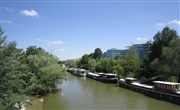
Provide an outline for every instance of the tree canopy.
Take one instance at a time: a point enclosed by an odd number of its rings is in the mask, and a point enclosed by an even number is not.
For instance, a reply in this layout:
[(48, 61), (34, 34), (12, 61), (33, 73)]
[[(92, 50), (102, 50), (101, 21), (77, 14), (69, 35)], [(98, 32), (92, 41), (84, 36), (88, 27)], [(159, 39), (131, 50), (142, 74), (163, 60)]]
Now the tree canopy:
[(20, 109), (22, 105), (23, 104), (27, 103), (27, 99), (34, 96), (41, 96), (53, 91), (58, 90), (56, 84), (61, 82), (64, 77), (66, 72), (65, 71), (58, 63), (58, 59), (41, 48), (37, 48), (36, 46), (29, 46), (25, 52), (23, 50), (16, 47), (16, 42), (8, 42), (6, 41), (6, 37), (3, 36), (3, 32), (1, 27), (0, 29), (0, 78), (1, 76), (0, 85), (0, 110), (9, 110)]

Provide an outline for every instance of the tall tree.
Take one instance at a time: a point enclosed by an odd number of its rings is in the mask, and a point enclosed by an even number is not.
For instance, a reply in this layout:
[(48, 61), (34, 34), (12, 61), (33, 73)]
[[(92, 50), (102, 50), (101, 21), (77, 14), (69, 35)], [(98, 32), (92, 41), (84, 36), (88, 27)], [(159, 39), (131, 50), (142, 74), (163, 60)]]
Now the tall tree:
[(77, 61), (75, 60), (68, 60), (66, 63), (67, 66), (71, 68), (77, 68)]
[(86, 54), (84, 55), (83, 55), (79, 62), (78, 66), (79, 68), (88, 69), (88, 63), (91, 58), (92, 60), (92, 58), (91, 54)]
[(180, 82), (180, 39), (178, 38), (174, 39), (170, 42), (170, 43), (168, 47), (164, 47), (163, 50), (162, 54), (162, 58), (161, 62), (163, 70), (162, 68), (161, 70), (162, 73), (166, 73), (167, 75), (165, 76), (170, 76), (174, 75), (177, 76), (177, 82)]
[[(1, 77), (0, 84), (0, 109), (3, 110), (9, 110), (20, 109), (21, 105), (20, 102), (25, 102), (26, 98), (25, 100), (26, 95), (24, 95), (25, 91), (25, 82), (23, 79), (23, 74), (21, 70), (22, 70), (23, 65), (21, 62), (21, 58), (22, 50), (16, 48), (16, 43), (14, 42), (7, 43), (6, 41), (6, 37), (3, 37), (3, 32), (1, 28), (0, 29), (0, 79)], [(16, 105), (18, 106), (15, 106)]]
[[(58, 62), (59, 62), (57, 58), (56, 58), (52, 55), (44, 51), (43, 49), (35, 47), (35, 46), (30, 46), (26, 51), (27, 56), (26, 61), (27, 59), (27, 64), (30, 69), (31, 75), (31, 77), (29, 77), (28, 84), (29, 86), (27, 90), (30, 95), (44, 95), (55, 90), (57, 90), (56, 84), (61, 80), (64, 78), (65, 73), (64, 69), (60, 66), (59, 66)], [(33, 49), (31, 48), (33, 47)]]
[(101, 57), (102, 53), (102, 52), (100, 48), (96, 48), (93, 54), (93, 58), (97, 60), (95, 61), (99, 61)]
[(137, 76), (137, 74), (140, 69), (141, 61), (137, 54), (137, 52), (135, 48), (134, 47), (130, 47), (128, 51), (128, 53), (121, 62), (121, 64), (124, 70), (124, 72), (126, 75), (124, 76), (129, 76), (134, 77), (136, 74)]
[(97, 63), (95, 59), (90, 59), (88, 62), (88, 69), (93, 72), (94, 72), (96, 67)]
[(162, 52), (163, 48), (168, 46), (172, 39), (177, 38), (179, 37), (176, 32), (175, 30), (171, 29), (168, 27), (164, 27), (162, 31), (157, 33), (153, 38), (154, 39), (150, 47), (150, 52), (148, 56), (147, 60), (145, 64), (145, 67), (148, 72), (152, 74), (152, 76), (157, 75), (156, 73), (159, 73), (154, 69), (150, 67), (154, 66), (150, 63), (156, 60), (155, 59), (161, 60)]

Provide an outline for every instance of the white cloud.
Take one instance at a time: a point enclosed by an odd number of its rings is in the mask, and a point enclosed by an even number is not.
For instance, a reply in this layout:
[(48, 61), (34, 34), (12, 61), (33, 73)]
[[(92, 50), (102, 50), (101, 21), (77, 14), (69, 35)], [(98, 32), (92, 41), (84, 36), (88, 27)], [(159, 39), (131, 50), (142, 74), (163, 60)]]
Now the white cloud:
[(137, 41), (148, 40), (148, 38), (142, 37), (137, 37), (136, 39)]
[(34, 17), (38, 17), (39, 15), (37, 11), (33, 10), (23, 10), (21, 11), (20, 12), (21, 16), (22, 15)]
[(163, 27), (167, 24), (161, 23), (157, 23), (156, 26), (161, 27)]
[(175, 19), (173, 20), (168, 22), (169, 24), (173, 24), (180, 25), (180, 20)]
[(39, 38), (35, 40), (38, 40), (36, 41), (43, 42), (47, 42), (47, 40), (41, 39)]
[(48, 45), (46, 46), (56, 45), (60, 45), (64, 44), (64, 42), (60, 40), (47, 40), (38, 38), (37, 40), (36, 38), (36, 41), (46, 43)]
[(12, 24), (12, 21), (6, 20), (0, 20), (0, 23), (11, 24)]
[(6, 11), (10, 12), (14, 12), (14, 9), (10, 8), (6, 8)]
[(62, 48), (61, 49), (57, 49), (57, 51), (62, 51), (60, 52), (65, 51), (67, 50), (63, 48)]
[(64, 42), (59, 40), (55, 40), (57, 41), (48, 41), (48, 44), (51, 45), (59, 45), (64, 44)]
[(175, 19), (166, 23), (157, 23), (156, 26), (160, 28), (165, 28), (163, 27), (170, 25), (168, 26), (173, 26), (180, 25), (180, 20)]

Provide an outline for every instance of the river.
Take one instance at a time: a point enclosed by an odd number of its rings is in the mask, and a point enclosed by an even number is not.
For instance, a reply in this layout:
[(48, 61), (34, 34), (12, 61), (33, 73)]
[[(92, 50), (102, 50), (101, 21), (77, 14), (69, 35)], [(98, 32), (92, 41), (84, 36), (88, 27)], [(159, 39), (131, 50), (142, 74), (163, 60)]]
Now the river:
[[(34, 101), (32, 106), (27, 109), (28, 110), (121, 110), (172, 110), (180, 110), (180, 106), (167, 102), (160, 100), (155, 99), (133, 91), (119, 87), (113, 84), (108, 84), (100, 82), (87, 78), (79, 77), (68, 74), (68, 80), (66, 80), (60, 85), (58, 85), (62, 88), (62, 92), (48, 94), (48, 95), (41, 99), (38, 99)], [(43, 101), (39, 101), (42, 100), (43, 98)]]

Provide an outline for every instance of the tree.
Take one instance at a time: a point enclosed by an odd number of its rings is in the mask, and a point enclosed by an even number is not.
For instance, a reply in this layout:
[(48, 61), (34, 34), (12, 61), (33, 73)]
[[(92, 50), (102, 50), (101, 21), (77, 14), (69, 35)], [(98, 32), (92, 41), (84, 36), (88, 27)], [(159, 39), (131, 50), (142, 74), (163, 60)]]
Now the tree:
[(178, 36), (175, 30), (173, 30), (168, 27), (164, 27), (162, 31), (157, 33), (154, 37), (153, 40), (154, 38), (153, 44), (151, 46), (151, 52), (149, 58), (150, 56), (149, 60), (151, 61), (156, 58), (160, 58), (162, 54), (162, 49), (163, 47), (167, 47), (172, 39), (177, 38), (178, 38)]
[(94, 72), (97, 64), (95, 59), (90, 59), (88, 62), (88, 69), (93, 72)]
[(176, 75), (177, 77), (177, 82), (180, 82), (180, 39), (178, 38), (174, 38), (170, 43), (168, 47), (164, 47), (162, 52), (161, 65), (164, 69), (161, 70), (162, 73), (166, 73), (163, 75), (169, 76)]
[(112, 72), (112, 68), (115, 64), (115, 61), (111, 58), (104, 58), (100, 60), (97, 65), (96, 70), (96, 71), (100, 72), (111, 73)]
[(128, 53), (124, 58), (123, 60), (122, 58), (121, 64), (123, 68), (125, 75), (125, 76), (129, 76), (134, 77), (138, 73), (140, 69), (141, 61), (137, 54), (136, 49), (134, 47), (130, 47), (128, 51)]
[[(16, 43), (14, 42), (7, 43), (6, 41), (6, 37), (3, 37), (3, 32), (1, 28), (0, 29), (0, 68), (0, 79), (1, 77), (0, 84), (0, 109), (3, 110), (10, 110), (19, 109), (21, 106), (20, 102), (25, 102), (26, 98), (26, 95), (24, 95), (25, 91), (24, 90), (25, 83), (23, 79), (22, 80), (23, 75), (21, 71), (23, 64), (21, 64), (21, 58), (22, 50), (16, 48)], [(20, 106), (15, 106), (15, 105), (19, 105)]]
[(68, 60), (67, 63), (68, 67), (73, 68), (77, 68), (77, 61), (73, 60)]
[(153, 60), (157, 58), (160, 60), (162, 54), (162, 50), (163, 48), (168, 46), (172, 39), (177, 38), (178, 38), (178, 36), (175, 30), (171, 29), (168, 27), (164, 27), (162, 31), (157, 33), (153, 38), (154, 40), (152, 43), (150, 47), (150, 52), (148, 56), (147, 62), (145, 63), (146, 65), (145, 64), (146, 70), (147, 70), (151, 73), (158, 73), (151, 68), (150, 67), (151, 62), (155, 61)]
[(99, 61), (101, 57), (102, 53), (102, 52), (100, 48), (96, 48), (93, 54), (93, 58), (97, 60), (95, 61)]
[(43, 52), (45, 51), (41, 48), (40, 47), (38, 48), (35, 46), (29, 46), (26, 51), (26, 54), (29, 55), (30, 54), (31, 55), (35, 55), (39, 53)]
[(117, 74), (118, 77), (122, 77), (124, 73), (124, 70), (122, 66), (118, 65), (114, 66), (113, 67), (113, 72), (111, 73)]
[(61, 81), (64, 77), (66, 72), (65, 71), (58, 63), (58, 59), (52, 55), (46, 52), (41, 48), (36, 48), (38, 47), (32, 46), (28, 47), (26, 53), (21, 49), (16, 48), (16, 42), (6, 42), (6, 37), (3, 37), (3, 32), (1, 28), (0, 29), (0, 79), (1, 77), (0, 84), (0, 110), (17, 110), (21, 109), (22, 104), (23, 104), (27, 103), (27, 99), (33, 95), (36, 96), (41, 96), (53, 91), (58, 90), (56, 84), (61, 82)]
[(83, 55), (79, 62), (78, 68), (79, 66), (79, 68), (88, 69), (88, 63), (90, 59), (92, 59), (91, 53), (90, 55), (86, 54), (84, 55)]
[[(55, 90), (57, 90), (56, 84), (65, 77), (65, 73), (64, 69), (60, 66), (59, 66), (58, 62), (59, 62), (57, 58), (56, 58), (52, 55), (46, 52), (42, 49), (38, 48), (34, 46), (32, 46), (28, 48), (27, 48), (26, 52), (27, 56), (26, 61), (27, 59), (27, 65), (29, 66), (31, 74), (31, 77), (29, 77), (28, 84), (29, 86), (27, 90), (30, 95), (44, 95)], [(31, 48), (33, 47), (33, 49)]]

